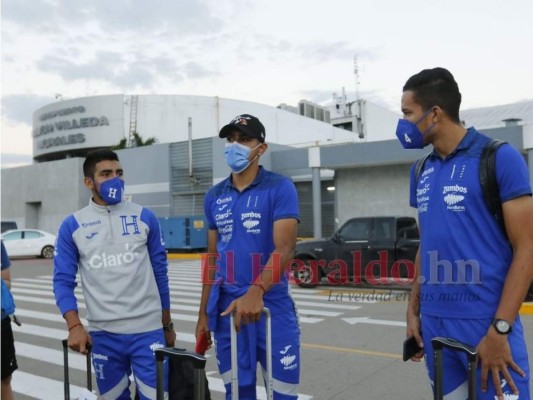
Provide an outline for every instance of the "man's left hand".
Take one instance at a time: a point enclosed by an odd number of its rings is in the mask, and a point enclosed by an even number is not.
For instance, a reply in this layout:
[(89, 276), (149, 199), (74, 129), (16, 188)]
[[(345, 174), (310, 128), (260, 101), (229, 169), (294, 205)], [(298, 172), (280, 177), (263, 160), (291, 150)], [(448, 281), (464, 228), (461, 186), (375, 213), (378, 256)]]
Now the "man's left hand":
[(503, 399), (503, 394), (500, 379), (500, 373), (516, 396), (518, 394), (518, 390), (509, 372), (508, 366), (522, 376), (526, 375), (513, 360), (507, 335), (502, 335), (497, 333), (491, 326), (486, 336), (478, 344), (477, 349), (481, 366), (481, 390), (486, 393), (488, 384), (488, 375), (490, 370), (492, 379), (498, 399)]
[(229, 305), (225, 311), (221, 313), (221, 316), (226, 316), (235, 311), (234, 325), (237, 332), (239, 332), (241, 323), (246, 324), (256, 322), (260, 320), (264, 305), (263, 298), (263, 291), (258, 285), (252, 285), (249, 289), (246, 294), (235, 300)]

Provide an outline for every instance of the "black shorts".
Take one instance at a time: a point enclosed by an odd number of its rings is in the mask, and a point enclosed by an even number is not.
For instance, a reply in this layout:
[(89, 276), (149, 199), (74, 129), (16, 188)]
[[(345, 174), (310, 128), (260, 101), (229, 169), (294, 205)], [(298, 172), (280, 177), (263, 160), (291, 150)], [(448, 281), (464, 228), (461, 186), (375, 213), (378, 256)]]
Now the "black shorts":
[(11, 325), (11, 320), (8, 316), (1, 321), (1, 379), (3, 380), (11, 376), (14, 371), (18, 368), (16, 357), (15, 355), (14, 338)]

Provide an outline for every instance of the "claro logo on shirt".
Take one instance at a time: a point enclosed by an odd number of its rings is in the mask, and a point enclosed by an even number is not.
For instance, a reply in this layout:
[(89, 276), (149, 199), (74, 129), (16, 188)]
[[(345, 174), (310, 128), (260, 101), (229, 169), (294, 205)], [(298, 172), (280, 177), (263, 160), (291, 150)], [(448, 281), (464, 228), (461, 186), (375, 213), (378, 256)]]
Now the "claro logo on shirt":
[(110, 254), (106, 253), (96, 254), (92, 255), (89, 260), (88, 265), (93, 269), (108, 268), (112, 267), (121, 266), (133, 263), (135, 259), (135, 250), (140, 246), (136, 245), (125, 244), (125, 252), (121, 253)]

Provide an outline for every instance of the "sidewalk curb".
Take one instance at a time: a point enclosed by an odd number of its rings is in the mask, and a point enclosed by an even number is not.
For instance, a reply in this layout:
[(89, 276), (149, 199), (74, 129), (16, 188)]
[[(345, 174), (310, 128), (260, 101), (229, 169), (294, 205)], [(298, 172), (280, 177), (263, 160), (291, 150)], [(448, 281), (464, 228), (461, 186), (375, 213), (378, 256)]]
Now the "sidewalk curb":
[(527, 303), (523, 303), (520, 309), (519, 313), (522, 315), (533, 315), (533, 302), (525, 302)]
[(201, 259), (201, 253), (167, 253), (167, 259), (172, 260), (179, 260), (177, 259), (186, 260), (197, 260)]

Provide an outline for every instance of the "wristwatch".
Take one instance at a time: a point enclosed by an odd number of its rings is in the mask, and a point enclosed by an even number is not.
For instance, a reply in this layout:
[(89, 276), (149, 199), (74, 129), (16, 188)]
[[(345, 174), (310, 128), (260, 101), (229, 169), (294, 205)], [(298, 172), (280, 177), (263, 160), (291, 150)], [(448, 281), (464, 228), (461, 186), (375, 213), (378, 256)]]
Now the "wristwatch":
[(492, 323), (492, 325), (495, 329), (497, 333), (503, 335), (507, 335), (511, 333), (512, 332), (512, 328), (511, 324), (507, 321), (502, 319), (494, 319)]
[(174, 325), (172, 321), (170, 321), (165, 325), (163, 325), (163, 330), (166, 331), (173, 331), (174, 329)]

